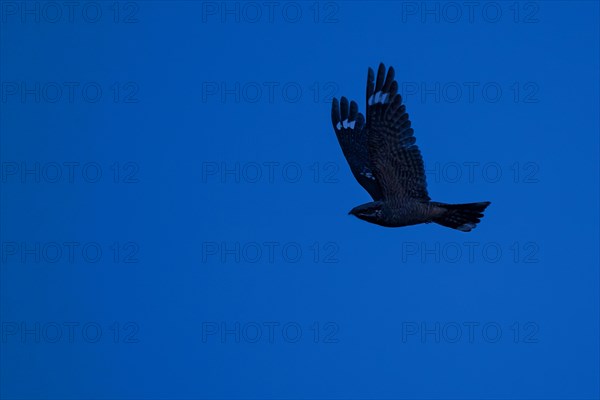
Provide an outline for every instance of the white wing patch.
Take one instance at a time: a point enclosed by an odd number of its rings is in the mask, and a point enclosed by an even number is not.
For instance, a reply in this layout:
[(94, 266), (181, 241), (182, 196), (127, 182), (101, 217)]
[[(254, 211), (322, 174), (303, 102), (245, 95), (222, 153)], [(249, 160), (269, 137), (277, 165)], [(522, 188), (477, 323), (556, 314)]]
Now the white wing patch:
[(476, 224), (474, 223), (467, 223), (462, 225), (457, 228), (459, 231), (468, 232), (475, 228)]
[(368, 105), (379, 104), (385, 104), (387, 101), (389, 93), (383, 93), (379, 91), (370, 96), (370, 97), (368, 101)]
[(342, 128), (342, 127), (346, 129), (354, 129), (356, 122), (355, 120), (351, 121), (348, 121), (348, 119), (345, 119), (345, 120), (336, 124), (336, 127), (338, 130)]

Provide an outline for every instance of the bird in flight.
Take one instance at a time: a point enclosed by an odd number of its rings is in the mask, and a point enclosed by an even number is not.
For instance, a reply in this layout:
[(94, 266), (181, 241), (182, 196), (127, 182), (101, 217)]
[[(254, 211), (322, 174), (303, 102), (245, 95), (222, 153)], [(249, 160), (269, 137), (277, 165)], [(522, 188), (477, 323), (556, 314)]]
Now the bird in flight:
[(387, 70), (382, 62), (378, 69), (376, 80), (372, 68), (368, 70), (366, 94), (366, 119), (358, 110), (357, 103), (342, 96), (339, 102), (335, 97), (332, 102), (332, 121), (335, 132), (344, 155), (356, 180), (372, 197), (373, 201), (355, 207), (349, 213), (365, 221), (387, 227), (399, 227), (432, 222), (468, 233), (479, 223), (484, 211), (491, 202), (481, 202), (462, 204), (449, 204), (431, 201), (428, 194), (423, 160), (411, 127), (411, 123), (401, 96), (398, 92), (398, 85), (393, 67)]

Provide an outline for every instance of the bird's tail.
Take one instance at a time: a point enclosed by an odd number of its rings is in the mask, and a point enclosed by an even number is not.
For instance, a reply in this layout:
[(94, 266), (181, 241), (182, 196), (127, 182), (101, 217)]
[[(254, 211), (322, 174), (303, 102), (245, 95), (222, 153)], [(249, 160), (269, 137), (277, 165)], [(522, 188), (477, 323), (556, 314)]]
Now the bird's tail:
[(484, 211), (491, 202), (476, 202), (478, 203), (458, 204), (454, 204), (436, 203), (436, 206), (446, 210), (442, 215), (434, 219), (433, 222), (451, 228), (459, 230), (464, 232), (468, 232), (475, 228), (483, 216)]

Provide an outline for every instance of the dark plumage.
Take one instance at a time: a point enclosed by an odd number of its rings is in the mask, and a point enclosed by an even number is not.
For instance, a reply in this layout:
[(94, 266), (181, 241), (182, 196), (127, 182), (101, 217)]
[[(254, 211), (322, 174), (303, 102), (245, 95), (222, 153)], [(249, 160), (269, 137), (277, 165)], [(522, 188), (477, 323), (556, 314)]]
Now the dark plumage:
[(434, 222), (441, 225), (467, 232), (473, 229), (483, 216), (483, 212), (491, 202), (483, 202), (464, 204), (449, 204), (432, 202), (428, 194), (424, 166), (423, 162), (406, 109), (398, 90), (394, 70), (391, 66), (386, 73), (385, 65), (380, 63), (376, 79), (373, 70), (369, 67), (368, 74), (366, 96), (367, 101), (366, 124), (364, 116), (358, 112), (358, 104), (343, 97), (339, 101), (334, 98), (332, 104), (332, 123), (342, 150), (356, 179), (371, 196), (373, 201), (354, 208), (349, 212), (359, 218), (382, 226), (395, 227)]

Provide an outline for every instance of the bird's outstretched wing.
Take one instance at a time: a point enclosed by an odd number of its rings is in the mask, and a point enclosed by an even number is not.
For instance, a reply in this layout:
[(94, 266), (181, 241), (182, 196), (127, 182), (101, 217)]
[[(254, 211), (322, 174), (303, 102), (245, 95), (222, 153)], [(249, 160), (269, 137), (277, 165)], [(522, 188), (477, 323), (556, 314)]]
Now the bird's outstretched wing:
[(367, 121), (365, 129), (368, 133), (367, 138), (367, 145), (372, 172), (379, 183), (384, 199), (407, 197), (429, 201), (423, 160), (420, 151), (415, 143), (416, 141), (406, 108), (398, 91), (398, 85), (394, 77), (394, 70), (391, 66), (387, 72), (384, 65), (380, 64), (378, 69), (376, 81), (374, 81), (374, 72), (370, 67), (368, 73), (366, 97), (367, 101)]
[(339, 103), (335, 97), (332, 102), (332, 121), (335, 132), (344, 155), (354, 176), (359, 183), (371, 196), (376, 201), (381, 199), (383, 194), (379, 184), (375, 178), (369, 158), (369, 153), (367, 145), (367, 135), (364, 129), (365, 118), (362, 114), (358, 112), (358, 107), (355, 101), (348, 103), (348, 99), (342, 96)]

